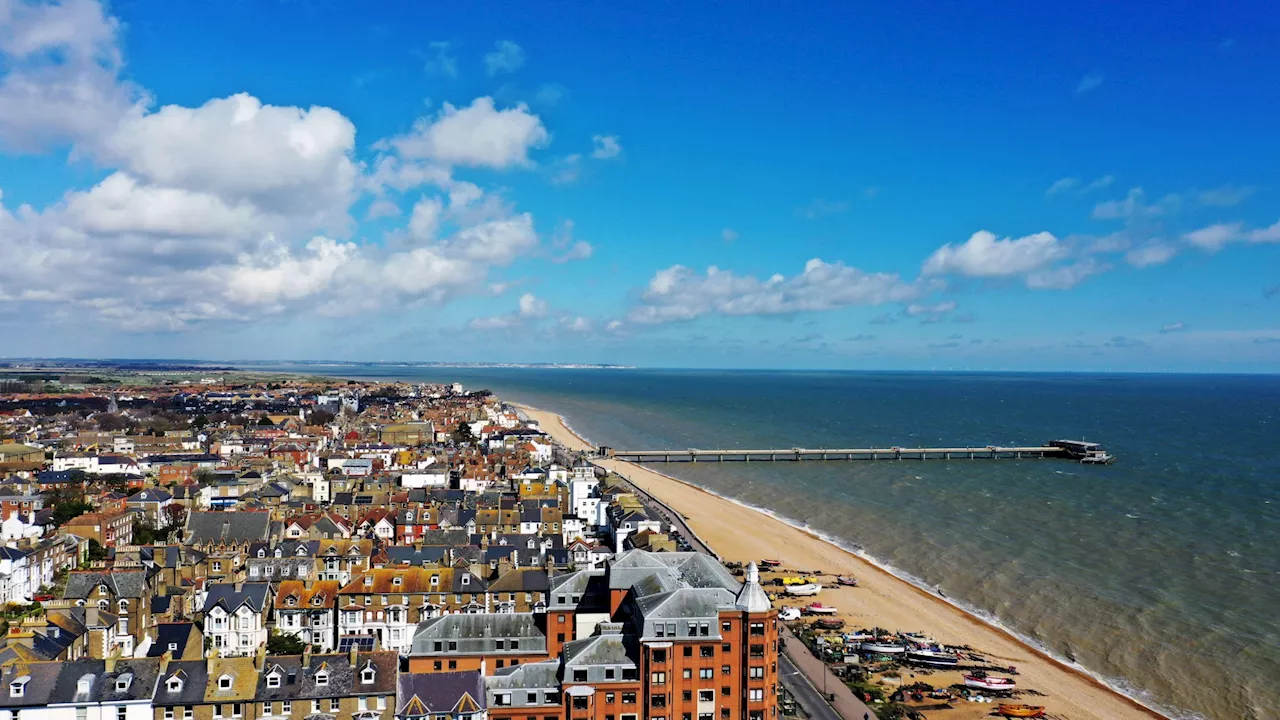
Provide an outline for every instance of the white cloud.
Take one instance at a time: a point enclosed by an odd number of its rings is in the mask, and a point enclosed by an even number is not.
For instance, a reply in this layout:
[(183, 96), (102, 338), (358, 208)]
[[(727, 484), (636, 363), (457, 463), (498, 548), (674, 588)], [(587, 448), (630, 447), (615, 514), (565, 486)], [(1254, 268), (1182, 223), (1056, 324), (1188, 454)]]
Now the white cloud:
[(556, 160), (548, 169), (552, 184), (569, 184), (577, 181), (581, 175), (582, 169), (582, 155), (578, 153), (572, 153)]
[(1129, 251), (1125, 256), (1126, 261), (1133, 266), (1140, 268), (1163, 264), (1172, 259), (1178, 252), (1177, 248), (1169, 244), (1158, 241), (1153, 241)]
[(429, 44), (429, 53), (424, 64), (424, 69), (427, 73), (451, 77), (458, 76), (457, 58), (454, 52), (455, 48), (453, 42), (443, 41), (434, 41)]
[(382, 218), (399, 216), (401, 213), (401, 208), (396, 203), (386, 199), (378, 199), (371, 203), (366, 214), (366, 218), (372, 220)]
[(739, 237), (739, 233), (731, 228), (724, 228), (721, 232), (721, 236), (724, 242), (729, 243), (736, 241)]
[(182, 237), (248, 236), (262, 231), (265, 222), (256, 207), (244, 200), (230, 204), (217, 195), (177, 188), (143, 185), (125, 172), (115, 172), (89, 191), (69, 193), (64, 200), (63, 221), (85, 233), (158, 235)]
[(594, 135), (592, 139), (594, 147), (590, 157), (601, 160), (614, 158), (621, 154), (622, 150), (618, 136), (614, 135)]
[(1275, 243), (1280, 242), (1280, 221), (1277, 222), (1266, 228), (1255, 229), (1249, 233), (1248, 238), (1250, 242), (1257, 243)]
[(499, 315), (475, 318), (468, 322), (467, 326), (471, 329), (484, 331), (499, 330), (508, 330), (532, 325), (548, 314), (549, 307), (546, 301), (537, 297), (531, 293), (525, 293), (519, 298), (516, 310)]
[(1078, 187), (1080, 183), (1080, 179), (1076, 177), (1066, 177), (1058, 180), (1051, 184), (1045, 194), (1051, 196), (1061, 194)]
[(1082, 180), (1077, 177), (1068, 177), (1057, 180), (1046, 190), (1046, 195), (1052, 196), (1061, 194), (1074, 190), (1076, 195), (1084, 195), (1110, 186), (1114, 181), (1114, 177), (1110, 175), (1104, 175), (1082, 186)]
[(28, 153), (67, 143), (78, 145), (99, 138), (146, 100), (138, 88), (118, 78), (122, 60), (117, 44), (120, 23), (105, 14), (102, 5), (92, 0), (70, 0), (58, 4), (5, 1), (0, 6), (0, 145)]
[(545, 300), (538, 298), (531, 293), (525, 293), (519, 298), (518, 305), (518, 311), (521, 316), (526, 317), (542, 317), (547, 314), (548, 306)]
[(989, 278), (1018, 275), (1037, 270), (1066, 257), (1067, 249), (1049, 232), (1042, 232), (1015, 239), (1008, 238), (1000, 239), (993, 234), (984, 230), (973, 234), (966, 242), (956, 246), (948, 244), (938, 249), (925, 261), (922, 272), (926, 275), (956, 274), (971, 277)]
[(414, 204), (408, 226), (409, 235), (419, 243), (429, 243), (435, 239), (440, 226), (442, 214), (444, 210), (442, 201), (435, 197), (424, 197)]
[(1184, 234), (1183, 240), (1191, 245), (1210, 252), (1215, 252), (1227, 244), (1244, 237), (1242, 223), (1219, 223)]
[(1071, 288), (1078, 284), (1088, 277), (1105, 271), (1109, 267), (1093, 258), (1088, 258), (1071, 264), (1036, 271), (1027, 275), (1026, 282), (1028, 287), (1034, 289), (1063, 290)]
[(846, 212), (851, 208), (851, 204), (848, 200), (832, 201), (821, 198), (817, 198), (807, 205), (796, 209), (796, 213), (802, 217), (812, 220), (825, 216), (833, 215)]
[(495, 49), (484, 56), (484, 64), (488, 75), (493, 76), (501, 74), (514, 72), (525, 64), (525, 51), (517, 44), (508, 40), (502, 40), (495, 43)]
[(1240, 204), (1255, 192), (1255, 188), (1248, 186), (1237, 186), (1228, 184), (1220, 187), (1202, 191), (1196, 197), (1197, 201), (1202, 205), (1210, 207), (1230, 207)]
[(1075, 91), (1077, 95), (1083, 95), (1091, 92), (1097, 89), (1103, 83), (1105, 75), (1099, 73), (1089, 73), (1082, 78), (1078, 84)]
[(1128, 218), (1138, 213), (1143, 207), (1143, 192), (1141, 188), (1132, 188), (1124, 200), (1117, 200), (1100, 202), (1095, 205), (1092, 215), (1094, 219), (1121, 219)]
[(552, 263), (561, 264), (572, 261), (589, 259), (594, 253), (594, 248), (589, 242), (573, 239), (574, 225), (573, 220), (565, 220), (560, 223), (552, 239), (551, 248), (557, 253), (551, 257)]
[(1187, 325), (1180, 321), (1162, 326), (1159, 332), (1165, 334), (1179, 332), (1185, 330)]
[(211, 100), (197, 108), (168, 105), (153, 113), (129, 118), (104, 138), (97, 154), (102, 161), (127, 170), (148, 183), (212, 193), (228, 199), (248, 200), (268, 211), (332, 222), (335, 208), (343, 215), (356, 194), (359, 170), (351, 156), (354, 149), (355, 126), (336, 110), (316, 106), (310, 109), (264, 105), (256, 98), (243, 93), (226, 98)]
[(956, 301), (945, 301), (936, 304), (930, 305), (918, 303), (912, 303), (906, 307), (905, 312), (908, 316), (915, 317), (925, 315), (942, 315), (954, 311), (957, 307)]
[(584, 334), (589, 333), (594, 329), (594, 325), (590, 319), (580, 316), (575, 317), (567, 317), (563, 319), (561, 324), (566, 328), (571, 331)]
[(403, 158), (432, 160), (443, 164), (501, 169), (531, 164), (528, 155), (531, 150), (545, 146), (550, 140), (550, 135), (539, 117), (531, 113), (525, 104), (501, 110), (497, 109), (491, 97), (479, 97), (466, 107), (459, 108), (447, 103), (436, 116), (417, 120), (410, 134), (394, 137), (375, 146), (381, 148), (393, 147)]
[(867, 273), (840, 263), (828, 263), (814, 258), (806, 264), (802, 273), (789, 277), (776, 274), (764, 280), (711, 267), (701, 275), (686, 267), (677, 265), (658, 271), (649, 282), (640, 302), (627, 316), (631, 322), (645, 324), (690, 320), (706, 315), (769, 315), (825, 310), (854, 305), (876, 305), (914, 300), (923, 294), (929, 286), (919, 283), (906, 283), (894, 274)]

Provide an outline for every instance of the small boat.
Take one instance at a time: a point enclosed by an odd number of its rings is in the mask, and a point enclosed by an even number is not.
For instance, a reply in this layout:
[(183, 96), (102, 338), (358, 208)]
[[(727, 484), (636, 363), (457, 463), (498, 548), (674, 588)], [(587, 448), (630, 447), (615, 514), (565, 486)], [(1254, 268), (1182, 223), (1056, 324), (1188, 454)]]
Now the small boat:
[(782, 578), (782, 584), (785, 586), (791, 586), (813, 584), (817, 584), (820, 578), (808, 576), (791, 576)]
[(790, 585), (785, 588), (785, 592), (790, 595), (797, 596), (813, 596), (819, 594), (822, 589), (822, 585), (815, 583), (808, 583), (800, 585)]
[(785, 621), (791, 621), (799, 619), (802, 614), (799, 609), (792, 607), (783, 607), (779, 613), (779, 619)]
[(837, 579), (837, 584), (843, 586), (847, 586), (856, 587), (858, 583), (856, 579), (850, 576), (838, 576)]
[(869, 642), (865, 641), (859, 644), (859, 650), (865, 653), (890, 655), (906, 653), (906, 646), (898, 642), (886, 640), (877, 640)]
[(1041, 718), (1045, 716), (1045, 708), (1042, 706), (1035, 706), (1023, 704), (1000, 704), (997, 709), (997, 713), (1007, 718)]
[(821, 603), (815, 602), (805, 608), (805, 612), (810, 614), (829, 615), (834, 615), (838, 611), (836, 607), (826, 606)]
[(964, 687), (993, 691), (1010, 691), (1014, 689), (1016, 685), (1014, 679), (979, 675), (964, 675)]
[(781, 560), (773, 559), (763, 559), (760, 561), (760, 565), (767, 568), (774, 568), (779, 567), (783, 564)]
[(857, 643), (870, 640), (874, 640), (876, 636), (864, 630), (851, 633), (846, 633), (842, 638), (848, 643)]
[(814, 627), (824, 630), (838, 630), (842, 628), (844, 624), (844, 621), (838, 618), (825, 617), (818, 620), (814, 623)]
[(907, 662), (934, 667), (956, 667), (959, 663), (959, 658), (953, 653), (949, 653), (937, 648), (915, 648), (907, 651), (905, 655)]

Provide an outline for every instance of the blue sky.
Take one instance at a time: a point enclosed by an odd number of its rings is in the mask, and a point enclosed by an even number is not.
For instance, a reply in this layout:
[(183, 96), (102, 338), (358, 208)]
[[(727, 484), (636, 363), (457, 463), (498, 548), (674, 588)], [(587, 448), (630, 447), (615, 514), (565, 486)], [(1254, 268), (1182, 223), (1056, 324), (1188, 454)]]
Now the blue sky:
[(649, 366), (1280, 371), (1280, 168), (1278, 14), (1266, 5), (1100, 3), (1026, 7), (992, 4), (649, 4), (639, 13), (607, 3), (389, 4), (376, 10), (347, 2), (117, 3), (0, 1), (0, 323), (6, 356), (609, 362)]

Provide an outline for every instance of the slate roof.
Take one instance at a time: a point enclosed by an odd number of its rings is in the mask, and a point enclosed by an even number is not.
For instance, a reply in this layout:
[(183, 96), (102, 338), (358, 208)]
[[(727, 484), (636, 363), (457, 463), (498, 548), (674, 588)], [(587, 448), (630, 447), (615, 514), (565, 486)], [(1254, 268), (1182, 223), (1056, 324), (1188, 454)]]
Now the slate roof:
[(488, 585), (489, 592), (547, 592), (550, 588), (550, 582), (546, 571), (539, 568), (512, 569)]
[(603, 666), (638, 668), (639, 648), (638, 643), (622, 634), (620, 624), (601, 624), (601, 633), (583, 639), (567, 642), (564, 647), (564, 663), (566, 667)]
[[(206, 660), (193, 660), (189, 661), (171, 661), (165, 673), (159, 679), (152, 705), (163, 706), (188, 705), (198, 705), (204, 703), (205, 689), (209, 682)], [(175, 691), (169, 690), (169, 682), (172, 677), (181, 681), (180, 687)]]
[[(0, 708), (17, 708), (47, 705), (50, 701), (61, 670), (65, 663), (57, 662), (16, 662), (0, 669), (0, 688), (4, 688), (5, 692), (0, 692)], [(22, 698), (14, 698), (8, 690), (11, 683), (20, 678), (27, 678)]]
[(97, 597), (98, 586), (105, 585), (108, 591), (108, 597), (115, 598), (139, 599), (149, 594), (147, 588), (148, 572), (145, 568), (104, 571), (74, 571), (69, 574), (63, 598), (78, 599)]
[(180, 657), (192, 635), (195, 628), (193, 623), (187, 622), (179, 622), (177, 623), (161, 623), (156, 626), (156, 636), (155, 641), (148, 650), (147, 657), (158, 657), (171, 650), (174, 658)]
[(137, 492), (127, 498), (126, 503), (162, 503), (172, 499), (172, 495), (164, 490), (156, 488), (149, 488)]
[[(399, 661), (398, 654), (392, 651), (358, 653), (354, 667), (350, 663), (349, 653), (310, 655), (309, 662), (304, 664), (304, 656), (267, 656), (263, 671), (257, 675), (255, 702), (267, 702), (281, 700), (340, 697), (364, 695), (387, 695), (395, 691)], [(374, 670), (372, 683), (363, 683), (361, 673), (367, 668)], [(280, 677), (280, 687), (269, 687), (267, 678), (274, 673)], [(327, 675), (327, 684), (318, 686), (315, 676), (322, 671)]]
[(389, 565), (405, 565), (422, 566), (426, 564), (435, 564), (448, 557), (449, 548), (443, 546), (418, 548), (410, 546), (401, 546), (397, 545), (385, 548)]
[(240, 592), (236, 590), (235, 583), (214, 583), (208, 587), (206, 599), (202, 612), (208, 612), (215, 607), (221, 605), (228, 613), (232, 613), (244, 604), (248, 604), (251, 610), (260, 613), (266, 606), (270, 588), (269, 583), (243, 583)]
[(193, 511), (188, 514), (185, 537), (187, 544), (228, 544), (247, 543), (267, 540), (270, 521), (270, 514), (266, 512)]
[(422, 674), (400, 674), (398, 684), (396, 716), (401, 717), (416, 717), (438, 713), (463, 713), (472, 714), (483, 711), (487, 706), (483, 676), (477, 671)]
[[(411, 655), (435, 654), (434, 641), (457, 641), (457, 648), (454, 652), (461, 654), (489, 654), (510, 653), (520, 655), (546, 653), (546, 638), (538, 626), (537, 616), (532, 613), (512, 613), (508, 614), (451, 614), (427, 620), (419, 624), (412, 640)], [(498, 651), (494, 642), (499, 639), (508, 640), (504, 649)], [(519, 648), (510, 648), (510, 639), (519, 641)]]

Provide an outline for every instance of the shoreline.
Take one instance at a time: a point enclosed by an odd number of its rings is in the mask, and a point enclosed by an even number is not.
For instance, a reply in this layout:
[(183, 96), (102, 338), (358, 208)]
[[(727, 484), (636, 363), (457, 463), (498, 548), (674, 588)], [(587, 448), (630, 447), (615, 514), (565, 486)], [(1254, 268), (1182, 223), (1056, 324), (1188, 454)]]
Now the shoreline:
[[(859, 574), (861, 588), (882, 596), (885, 603), (901, 605), (905, 599), (919, 611), (918, 624), (944, 642), (970, 645), (983, 654), (995, 657), (1007, 655), (1008, 645), (1031, 657), (1018, 658), (1020, 684), (1047, 694), (1043, 700), (1024, 698), (1022, 702), (1044, 702), (1051, 712), (1071, 711), (1069, 717), (1102, 720), (1171, 720), (1175, 717), (1148, 705), (1117, 688), (1087, 668), (1058, 657), (994, 619), (984, 617), (979, 610), (938, 595), (912, 580), (909, 573), (898, 573), (858, 549), (847, 547), (840, 541), (768, 510), (731, 498), (639, 464), (616, 460), (599, 460), (596, 464), (615, 472), (625, 467), (627, 479), (682, 515), (709, 548), (725, 549), (725, 536), (716, 541), (716, 533), (700, 532), (692, 526), (712, 521), (688, 510), (706, 505), (710, 499), (729, 508), (717, 508), (719, 515), (747, 515), (746, 519), (757, 518), (751, 525), (759, 527), (761, 518), (822, 547), (835, 550), (861, 572), (872, 571), (875, 580)], [(558, 414), (512, 401), (556, 441), (573, 450), (594, 449), (593, 445)], [(947, 718), (970, 717), (968, 702), (942, 715)], [(737, 550), (721, 557), (742, 561), (760, 559)], [(800, 567), (783, 552), (786, 542), (771, 553), (782, 557), (787, 567)], [(837, 594), (866, 607), (876, 603), (860, 603), (841, 588)], [(960, 632), (936, 632), (934, 625), (941, 625)], [(947, 613), (958, 617), (963, 627), (955, 628), (954, 618), (944, 618)], [(982, 712), (971, 717), (987, 716), (991, 706), (981, 706)], [(831, 560), (819, 551), (819, 560)], [(912, 625), (898, 625), (898, 629), (911, 629)], [(894, 628), (895, 623), (884, 622), (884, 626)], [(873, 608), (865, 615), (878, 615)], [(864, 627), (878, 624), (864, 621)], [(950, 622), (928, 622), (946, 619)]]

